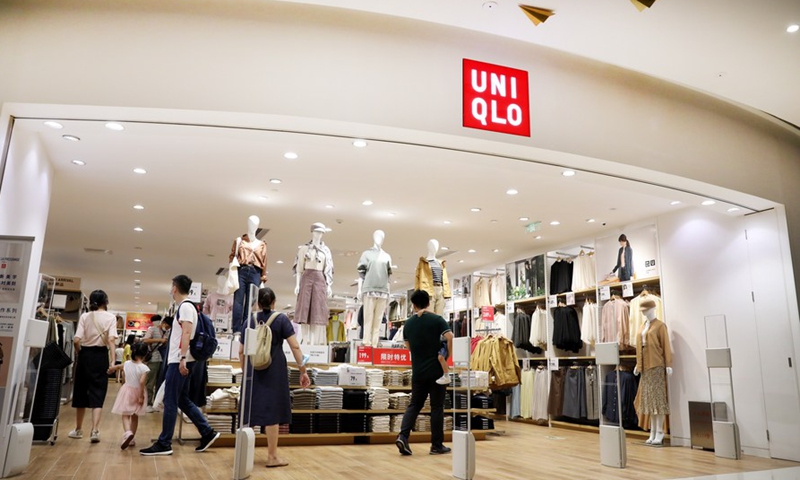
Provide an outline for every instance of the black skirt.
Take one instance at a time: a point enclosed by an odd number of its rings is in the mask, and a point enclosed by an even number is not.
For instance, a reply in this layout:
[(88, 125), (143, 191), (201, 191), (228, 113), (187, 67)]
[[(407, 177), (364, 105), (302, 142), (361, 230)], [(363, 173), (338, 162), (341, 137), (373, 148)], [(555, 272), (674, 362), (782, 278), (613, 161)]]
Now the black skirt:
[(109, 366), (108, 347), (81, 347), (79, 352), (74, 383), (72, 406), (76, 408), (102, 408), (106, 397), (108, 386), (108, 378), (107, 373)]

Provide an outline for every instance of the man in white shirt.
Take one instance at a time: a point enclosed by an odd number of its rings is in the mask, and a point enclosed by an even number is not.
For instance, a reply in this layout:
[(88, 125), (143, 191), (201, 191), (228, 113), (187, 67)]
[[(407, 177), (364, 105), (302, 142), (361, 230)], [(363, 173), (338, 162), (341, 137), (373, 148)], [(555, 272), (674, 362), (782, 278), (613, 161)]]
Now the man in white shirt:
[(185, 275), (179, 275), (172, 279), (171, 294), (178, 306), (175, 316), (169, 341), (169, 349), (164, 390), (162, 431), (157, 441), (150, 447), (140, 450), (140, 454), (145, 456), (162, 455), (169, 455), (173, 453), (171, 445), (178, 412), (178, 408), (189, 417), (201, 436), (200, 446), (195, 449), (196, 452), (202, 452), (209, 448), (219, 437), (219, 433), (213, 430), (199, 409), (190, 399), (188, 378), (195, 363), (189, 350), (189, 343), (194, 335), (198, 318), (195, 306), (188, 298), (192, 280)]

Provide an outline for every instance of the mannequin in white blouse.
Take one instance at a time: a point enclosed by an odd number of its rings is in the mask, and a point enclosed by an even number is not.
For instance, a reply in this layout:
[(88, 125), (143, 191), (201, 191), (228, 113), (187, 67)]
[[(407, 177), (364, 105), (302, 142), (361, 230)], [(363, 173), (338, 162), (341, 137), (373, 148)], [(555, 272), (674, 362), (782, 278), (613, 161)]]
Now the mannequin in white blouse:
[[(664, 429), (665, 415), (651, 415), (650, 422), (650, 436), (645, 443), (649, 445), (662, 445), (665, 434)], [(646, 334), (650, 327), (652, 322), (656, 317), (656, 308), (650, 308), (642, 311), (642, 312), (646, 319), (645, 324), (642, 330), (642, 345), (646, 345)], [(672, 376), (673, 370), (671, 367), (666, 367), (666, 372), (668, 376)], [(635, 367), (634, 374), (638, 376), (641, 373)]]
[[(320, 259), (319, 255), (313, 255), (309, 259), (308, 252), (313, 247), (319, 249), (323, 247), (322, 239), (326, 230), (325, 226), (320, 223), (314, 223), (311, 229), (312, 238), (310, 244), (303, 245), (299, 248), (295, 267), (296, 277), (296, 281), (295, 296), (300, 293), (301, 280), (305, 270), (313, 270), (322, 272), (326, 272), (326, 266), (330, 270), (330, 266), (326, 265), (329, 259)], [(327, 340), (326, 325), (315, 325), (301, 322), (299, 340), (301, 344), (318, 345), (323, 345), (327, 344)], [(332, 295), (332, 279), (328, 283), (326, 293), (329, 299)]]

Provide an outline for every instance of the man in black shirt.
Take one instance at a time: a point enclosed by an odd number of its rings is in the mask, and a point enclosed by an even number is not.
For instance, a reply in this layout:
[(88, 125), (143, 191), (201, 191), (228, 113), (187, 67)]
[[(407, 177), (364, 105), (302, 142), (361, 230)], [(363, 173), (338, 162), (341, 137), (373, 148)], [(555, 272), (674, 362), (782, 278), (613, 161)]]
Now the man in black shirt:
[(404, 328), (404, 337), (411, 354), (412, 368), (412, 382), (411, 401), (405, 412), (400, 433), (396, 441), (396, 445), (402, 455), (412, 455), (408, 438), (428, 395), (430, 395), (431, 413), (431, 447), (430, 454), (442, 454), (450, 452), (450, 448), (444, 446), (444, 399), (447, 386), (438, 384), (435, 381), (444, 374), (438, 359), (442, 336), (447, 342), (448, 352), (452, 352), (453, 334), (445, 320), (440, 316), (426, 310), (430, 304), (429, 293), (418, 289), (410, 296), (415, 314), (406, 321)]

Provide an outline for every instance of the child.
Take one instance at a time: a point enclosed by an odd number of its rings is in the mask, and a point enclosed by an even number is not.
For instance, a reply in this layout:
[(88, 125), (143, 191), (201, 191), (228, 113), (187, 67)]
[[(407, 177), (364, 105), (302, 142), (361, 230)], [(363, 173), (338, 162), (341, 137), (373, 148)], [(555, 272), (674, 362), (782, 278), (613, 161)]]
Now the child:
[[(124, 350), (123, 346), (125, 340), (121, 339), (119, 345), (115, 350), (115, 366), (121, 366), (123, 362), (124, 354)], [(121, 378), (121, 369), (116, 369), (116, 382), (120, 384)]]
[(448, 354), (447, 341), (442, 341), (440, 349), (438, 353), (438, 359), (443, 371), (443, 376), (436, 380), (436, 383), (442, 385), (447, 385), (450, 383), (449, 370), (447, 362)]
[(148, 353), (148, 347), (142, 342), (135, 342), (131, 349), (133, 358), (122, 365), (112, 366), (109, 370), (124, 370), (126, 381), (119, 391), (111, 412), (122, 415), (122, 420), (124, 432), (121, 444), (121, 449), (125, 450), (128, 446), (135, 445), (134, 439), (138, 426), (138, 417), (145, 414), (147, 402), (145, 385), (149, 368), (143, 362)]

